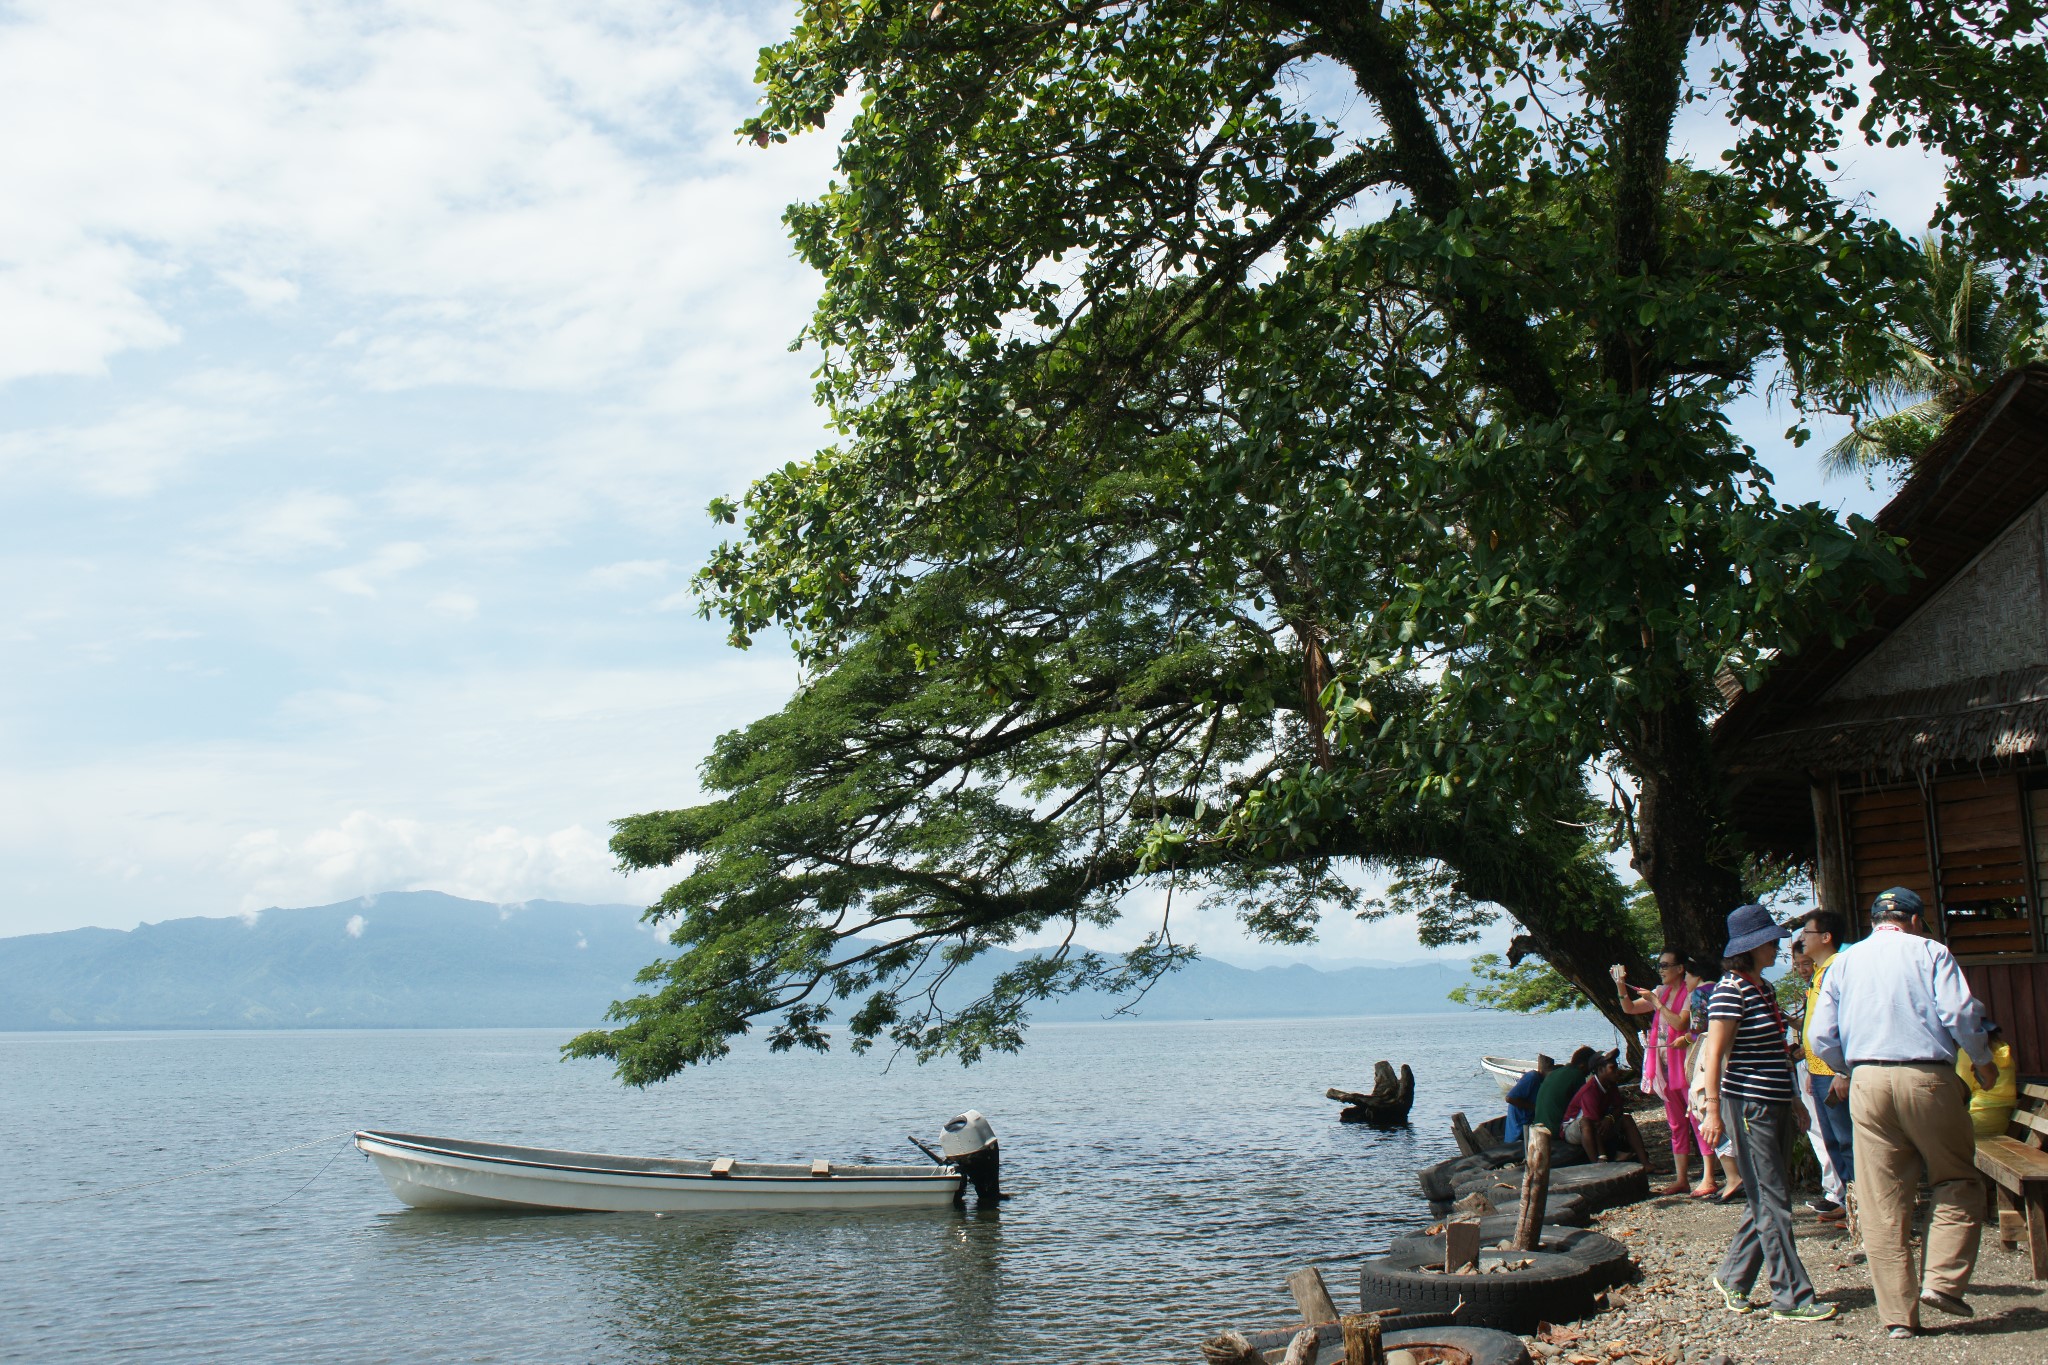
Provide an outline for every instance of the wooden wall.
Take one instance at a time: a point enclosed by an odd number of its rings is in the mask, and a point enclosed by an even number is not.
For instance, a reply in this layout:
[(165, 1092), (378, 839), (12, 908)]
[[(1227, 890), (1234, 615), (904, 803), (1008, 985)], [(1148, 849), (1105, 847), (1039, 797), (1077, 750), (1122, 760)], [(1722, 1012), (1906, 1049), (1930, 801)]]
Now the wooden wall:
[(2031, 1076), (2048, 1072), (2048, 963), (1966, 964), (1962, 969), (1973, 991), (1991, 1019), (1998, 1023), (2015, 1049), (2020, 1072)]

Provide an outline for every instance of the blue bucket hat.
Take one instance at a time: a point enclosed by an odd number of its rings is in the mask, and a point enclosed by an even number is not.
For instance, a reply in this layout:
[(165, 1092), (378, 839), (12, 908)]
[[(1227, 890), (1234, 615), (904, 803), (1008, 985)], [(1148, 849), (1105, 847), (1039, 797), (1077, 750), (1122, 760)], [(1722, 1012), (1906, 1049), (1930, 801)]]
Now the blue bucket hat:
[(1740, 907), (1727, 916), (1728, 941), (1723, 953), (1726, 958), (1739, 956), (1767, 943), (1783, 939), (1789, 935), (1790, 930), (1777, 924), (1762, 904), (1748, 904)]
[(1924, 914), (1924, 903), (1917, 893), (1906, 887), (1892, 887), (1881, 892), (1874, 898), (1870, 913), (1873, 919), (1894, 916), (1901, 918)]

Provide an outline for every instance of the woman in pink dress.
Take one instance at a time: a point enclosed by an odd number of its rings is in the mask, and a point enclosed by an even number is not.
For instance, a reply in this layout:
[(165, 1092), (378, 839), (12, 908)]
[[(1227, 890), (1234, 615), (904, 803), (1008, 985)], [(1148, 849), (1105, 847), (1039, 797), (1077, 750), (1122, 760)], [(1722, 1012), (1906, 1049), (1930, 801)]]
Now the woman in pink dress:
[(1629, 1014), (1653, 1015), (1645, 1044), (1643, 1090), (1663, 1100), (1674, 1158), (1675, 1176), (1673, 1183), (1658, 1192), (1664, 1196), (1688, 1192), (1691, 1153), (1701, 1152), (1703, 1176), (1711, 1192), (1714, 1166), (1712, 1149), (1704, 1146), (1687, 1106), (1688, 1078), (1687, 1059), (1693, 1036), (1683, 957), (1667, 949), (1657, 960), (1661, 983), (1654, 991), (1631, 986), (1616, 973), (1622, 1009)]

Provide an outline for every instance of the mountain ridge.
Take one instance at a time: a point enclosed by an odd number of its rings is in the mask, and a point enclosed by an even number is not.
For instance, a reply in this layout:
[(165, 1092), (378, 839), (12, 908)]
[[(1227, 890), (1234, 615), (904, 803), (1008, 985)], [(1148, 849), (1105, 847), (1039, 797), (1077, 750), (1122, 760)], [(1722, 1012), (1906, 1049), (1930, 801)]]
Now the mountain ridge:
[[(267, 909), (252, 917), (184, 917), (121, 930), (90, 928), (0, 938), (0, 1031), (294, 1028), (585, 1027), (599, 1025), (610, 1002), (638, 992), (634, 975), (668, 947), (641, 923), (639, 907), (539, 901), (500, 905), (421, 891), (386, 893), (323, 906)], [(1204, 958), (1159, 981), (1125, 1016), (1146, 1020), (1304, 1018), (1461, 1011), (1446, 995), (1468, 975), (1465, 963), (1437, 962), (1317, 969), (1303, 963), (1250, 968)], [(1095, 994), (1043, 1002), (1031, 1012), (1036, 1022), (1071, 1022), (1116, 1016), (1120, 1000)], [(964, 1001), (1024, 953), (996, 948), (963, 969), (947, 994)]]

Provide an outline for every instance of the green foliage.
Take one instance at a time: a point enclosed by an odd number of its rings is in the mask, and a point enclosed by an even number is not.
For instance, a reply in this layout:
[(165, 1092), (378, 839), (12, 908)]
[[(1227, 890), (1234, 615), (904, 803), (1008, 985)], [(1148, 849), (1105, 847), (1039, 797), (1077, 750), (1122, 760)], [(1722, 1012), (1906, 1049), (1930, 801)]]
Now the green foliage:
[[(1917, 140), (1948, 158), (1944, 220), (2023, 277), (2041, 240), (2044, 64), (2032, 1), (1622, 6), (1109, 0), (809, 0), (790, 39), (762, 54), (763, 109), (742, 131), (768, 145), (848, 115), (834, 182), (787, 221), (823, 286), (806, 338), (824, 352), (817, 388), (843, 439), (712, 509), (740, 529), (700, 575), (705, 606), (739, 642), (784, 631), (812, 678), (787, 709), (723, 740), (706, 767), (706, 804), (622, 821), (616, 847), (628, 867), (682, 864), (686, 876), (656, 907), (681, 951), (575, 1049), (644, 1082), (711, 1055), (761, 1017), (778, 1045), (823, 1046), (835, 1002), (848, 1002), (852, 1039), (966, 1056), (1015, 1044), (1030, 1000), (1087, 983), (1132, 988), (1182, 958), (1165, 904), (1219, 897), (1264, 936), (1299, 942), (1328, 907), (1357, 912), (1355, 867), (1443, 868), (1459, 895), (1430, 932), (1465, 933), (1490, 902), (1518, 918), (1564, 977), (1588, 986), (1627, 937), (1584, 784), (1588, 764), (1612, 764), (1640, 793), (1638, 863), (1656, 867), (1667, 931), (1702, 939), (1740, 883), (1714, 828), (1665, 817), (1716, 808), (1704, 730), (1723, 665), (1753, 683), (1773, 654), (1851, 630), (1865, 589), (1904, 582), (1892, 545), (1816, 505), (1783, 506), (1726, 414), (1774, 365), (1851, 374), (1883, 360), (1885, 311), (1911, 245), (1832, 186), (1830, 158), (1859, 139)], [(1134, 958), (1065, 951), (959, 1011), (926, 984), (990, 943), (1079, 934), (1137, 905), (1161, 920)], [(1688, 107), (1730, 122), (1719, 167), (1673, 158), (1674, 120)]]
[(1587, 1008), (1589, 997), (1545, 962), (1530, 959), (1509, 966), (1499, 954), (1478, 954), (1472, 961), (1473, 982), (1454, 987), (1447, 997), (1457, 1003), (1483, 1009), (1526, 1014), (1544, 1014)]

